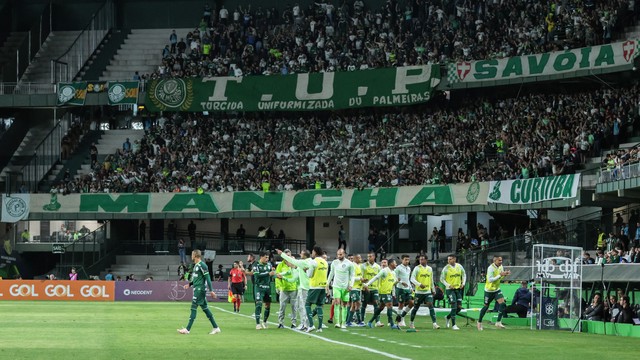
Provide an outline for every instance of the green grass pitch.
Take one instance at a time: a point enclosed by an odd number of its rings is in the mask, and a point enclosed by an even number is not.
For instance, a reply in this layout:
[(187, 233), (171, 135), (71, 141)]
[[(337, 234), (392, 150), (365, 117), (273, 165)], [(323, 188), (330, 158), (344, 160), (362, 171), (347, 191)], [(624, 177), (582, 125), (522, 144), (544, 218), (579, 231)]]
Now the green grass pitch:
[(573, 334), (568, 331), (532, 331), (527, 328), (512, 327), (499, 331), (486, 323), (484, 332), (477, 332), (474, 321), (467, 328), (465, 318), (459, 319), (460, 332), (444, 328), (444, 319), (438, 319), (442, 329), (432, 331), (430, 320), (424, 317), (417, 317), (417, 332), (411, 333), (383, 328), (352, 328), (345, 330), (330, 328), (319, 334), (306, 334), (286, 329), (277, 329), (277, 303), (273, 308), (268, 329), (256, 331), (252, 303), (244, 303), (241, 315), (233, 313), (230, 303), (209, 303), (222, 332), (215, 335), (208, 335), (211, 326), (200, 309), (190, 335), (179, 335), (175, 329), (185, 326), (189, 315), (189, 303), (151, 303), (18, 302), (6, 301), (0, 303), (0, 359), (184, 359), (188, 357), (202, 359), (239, 359), (246, 358), (275, 359), (413, 359), (441, 358), (446, 359), (595, 359), (604, 356), (615, 360), (637, 358), (638, 339), (597, 335)]

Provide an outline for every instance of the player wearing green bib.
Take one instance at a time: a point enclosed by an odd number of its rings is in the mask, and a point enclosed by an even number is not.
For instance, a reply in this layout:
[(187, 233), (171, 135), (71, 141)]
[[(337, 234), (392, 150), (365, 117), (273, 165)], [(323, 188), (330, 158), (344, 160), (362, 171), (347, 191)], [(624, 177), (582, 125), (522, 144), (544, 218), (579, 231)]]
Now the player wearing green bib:
[(495, 324), (497, 328), (504, 329), (505, 327), (501, 321), (506, 312), (506, 306), (504, 298), (500, 288), (500, 284), (502, 279), (510, 274), (510, 271), (504, 271), (502, 264), (503, 260), (501, 256), (493, 256), (493, 263), (488, 268), (486, 274), (484, 305), (481, 311), (477, 324), (477, 328), (479, 331), (483, 331), (482, 321), (488, 309), (490, 303), (494, 300), (499, 304), (499, 312), (496, 324)]
[(347, 306), (349, 299), (349, 295), (354, 283), (354, 272), (353, 265), (349, 260), (345, 258), (345, 253), (344, 249), (338, 249), (336, 259), (331, 262), (331, 270), (327, 282), (326, 291), (329, 292), (329, 286), (333, 285), (333, 304), (336, 310), (336, 322), (335, 327), (346, 329), (347, 313)]
[[(367, 288), (363, 289), (363, 297), (361, 309), (360, 311), (362, 319), (365, 319), (366, 308), (368, 304), (372, 304), (375, 310), (378, 306), (379, 299), (378, 282), (373, 282)], [(374, 278), (380, 271), (380, 266), (375, 261), (376, 255), (373, 251), (368, 253), (367, 258), (369, 260), (362, 265), (363, 278), (362, 282), (365, 283)], [(382, 327), (384, 325), (378, 320), (376, 326)]]
[(453, 254), (448, 256), (447, 262), (441, 273), (440, 281), (444, 284), (446, 289), (445, 291), (451, 307), (451, 313), (446, 317), (447, 321), (447, 327), (449, 327), (451, 322), (453, 330), (459, 330), (456, 324), (456, 315), (462, 308), (463, 291), (466, 281), (466, 274), (464, 269), (461, 265), (457, 263), (457, 256)]
[[(253, 275), (254, 283), (255, 309), (256, 329), (258, 330), (267, 328), (267, 321), (270, 313), (271, 295), (271, 277), (276, 273), (268, 261), (269, 257), (269, 253), (264, 251), (260, 253), (260, 258), (257, 264), (253, 264), (252, 271), (247, 272), (248, 275)], [(263, 303), (264, 303), (264, 317), (262, 323), (260, 321), (261, 312)]]
[(377, 319), (380, 314), (385, 307), (387, 308), (387, 313), (388, 321), (391, 326), (391, 329), (399, 329), (399, 327), (393, 323), (393, 294), (395, 286), (398, 281), (394, 272), (396, 264), (395, 259), (381, 260), (381, 269), (379, 273), (375, 275), (375, 277), (369, 280), (364, 286), (365, 290), (372, 284), (379, 281), (379, 285), (378, 289), (380, 296), (380, 305), (374, 309), (374, 313), (373, 316), (367, 325), (371, 328), (373, 327), (373, 321)]
[(349, 255), (349, 260), (352, 261), (354, 270), (354, 284), (349, 296), (349, 310), (347, 314), (347, 320), (346, 327), (352, 326), (353, 316), (356, 315), (355, 323), (359, 326), (365, 326), (365, 325), (361, 316), (360, 310), (362, 295), (362, 285), (363, 276), (361, 264), (362, 260), (361, 255), (358, 254), (354, 255)]
[(427, 259), (426, 255), (421, 255), (419, 259), (419, 264), (412, 270), (410, 282), (415, 286), (416, 299), (411, 314), (411, 319), (410, 328), (415, 328), (414, 321), (418, 310), (421, 304), (425, 304), (429, 309), (430, 314), (433, 324), (433, 329), (438, 329), (440, 328), (436, 321), (436, 316), (433, 304), (433, 294), (432, 292), (435, 287), (433, 276), (433, 271), (431, 267), (427, 265)]
[[(315, 246), (312, 251), (312, 256), (313, 260), (309, 264), (309, 269), (307, 273), (309, 277), (310, 285), (305, 307), (310, 326), (305, 332), (310, 332), (314, 330), (318, 332), (322, 332), (323, 312), (323, 307), (326, 295), (326, 291), (328, 271), (328, 263), (322, 258), (323, 252), (319, 246)], [(311, 306), (315, 304), (315, 312), (318, 316), (318, 326), (317, 331), (313, 324), (313, 318)]]
[(186, 327), (178, 330), (179, 334), (189, 334), (197, 314), (197, 308), (200, 306), (214, 328), (209, 334), (214, 335), (221, 332), (208, 306), (206, 298), (206, 293), (208, 289), (213, 299), (218, 298), (212, 288), (211, 280), (208, 269), (205, 263), (201, 259), (201, 254), (200, 250), (194, 250), (192, 253), (192, 259), (195, 264), (191, 273), (191, 280), (188, 285), (184, 285), (184, 289), (188, 289), (189, 285), (193, 287), (193, 296), (191, 306), (191, 311), (189, 321)]
[(276, 249), (276, 252), (285, 260), (296, 266), (297, 274), (297, 283), (298, 287), (296, 304), (297, 306), (298, 319), (300, 319), (300, 325), (295, 329), (304, 331), (312, 325), (308, 322), (308, 318), (305, 305), (307, 300), (310, 283), (307, 271), (310, 268), (313, 261), (310, 257), (309, 251), (305, 249), (300, 252), (300, 259), (298, 260), (286, 254), (281, 249)]
[(413, 291), (410, 279), (411, 274), (410, 261), (409, 255), (402, 255), (401, 258), (402, 263), (396, 267), (394, 271), (398, 280), (396, 287), (396, 296), (398, 304), (398, 315), (396, 319), (398, 326), (405, 326), (404, 317), (414, 305), (413, 295)]

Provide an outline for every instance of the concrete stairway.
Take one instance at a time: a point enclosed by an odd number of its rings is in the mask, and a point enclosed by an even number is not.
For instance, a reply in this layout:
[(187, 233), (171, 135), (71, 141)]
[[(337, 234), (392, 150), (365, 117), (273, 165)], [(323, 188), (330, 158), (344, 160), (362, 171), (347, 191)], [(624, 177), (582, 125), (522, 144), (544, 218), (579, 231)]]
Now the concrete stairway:
[[(133, 145), (136, 140), (140, 140), (144, 135), (144, 130), (126, 129), (121, 130), (106, 130), (100, 139), (96, 144), (96, 147), (98, 151), (98, 160), (103, 161), (109, 154), (115, 154), (117, 150), (122, 148), (122, 145), (128, 137), (130, 142)], [(90, 159), (87, 159), (86, 161), (77, 172), (76, 178), (91, 173), (91, 168)]]
[[(52, 128), (52, 124), (45, 123), (29, 129), (29, 130), (16, 151), (13, 155), (10, 162), (0, 173), (0, 178), (4, 179), (9, 172), (20, 172), (32, 157), (37, 147), (48, 135)], [(48, 171), (50, 169), (45, 169), (44, 172)], [(27, 172), (28, 168), (24, 171)], [(46, 164), (41, 166), (47, 166)]]
[[(16, 52), (18, 48), (22, 43), (28, 36), (28, 32), (11, 32), (5, 41), (0, 49), (0, 64), (5, 64), (9, 63), (16, 58)], [(15, 68), (13, 68), (13, 76), (15, 79)], [(16, 82), (17, 79), (12, 81)]]
[(24, 83), (30, 82), (33, 83), (51, 83), (51, 60), (58, 58), (66, 52), (76, 39), (80, 33), (80, 31), (61, 31), (57, 32), (53, 32), (50, 34), (40, 50), (26, 70), (20, 81)]
[[(131, 80), (137, 70), (141, 76), (144, 74), (150, 74), (155, 71), (162, 62), (162, 50), (169, 42), (169, 37), (173, 29), (133, 29), (124, 42), (100, 78), (101, 81), (110, 80)], [(178, 36), (178, 40), (185, 37), (188, 32), (193, 29), (175, 29)]]
[[(123, 281), (129, 275), (133, 274), (138, 281), (142, 281), (146, 278), (151, 276), (155, 281), (170, 280), (178, 280), (177, 270), (180, 263), (180, 259), (178, 255), (118, 255), (116, 258), (116, 264), (111, 265), (110, 269), (115, 276), (121, 276)], [(100, 273), (101, 280), (107, 274), (107, 270)]]

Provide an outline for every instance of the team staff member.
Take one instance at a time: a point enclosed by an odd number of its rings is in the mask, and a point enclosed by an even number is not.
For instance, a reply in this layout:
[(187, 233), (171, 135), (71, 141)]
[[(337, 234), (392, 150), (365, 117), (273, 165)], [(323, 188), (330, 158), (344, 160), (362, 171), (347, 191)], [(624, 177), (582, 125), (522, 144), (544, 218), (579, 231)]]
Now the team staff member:
[(243, 270), (240, 268), (239, 261), (234, 261), (233, 267), (230, 272), (228, 280), (228, 288), (232, 293), (234, 297), (234, 312), (239, 312), (243, 294), (247, 287), (247, 278)]
[(197, 308), (200, 306), (212, 325), (213, 329), (209, 334), (214, 335), (221, 332), (208, 306), (206, 298), (206, 290), (208, 289), (213, 299), (218, 298), (213, 290), (208, 269), (206, 265), (201, 259), (201, 254), (200, 250), (192, 250), (192, 259), (194, 263), (193, 270), (191, 274), (191, 280), (189, 284), (184, 285), (184, 289), (188, 289), (189, 285), (193, 287), (193, 295), (191, 307), (191, 311), (189, 321), (186, 327), (178, 330), (179, 334), (189, 334), (197, 314)]
[(480, 315), (477, 324), (477, 328), (479, 331), (483, 331), (482, 321), (488, 309), (490, 303), (494, 300), (499, 304), (499, 311), (497, 321), (495, 325), (497, 328), (504, 329), (505, 327), (501, 321), (506, 311), (506, 307), (505, 300), (500, 288), (500, 284), (502, 279), (510, 274), (510, 271), (504, 271), (502, 264), (503, 260), (500, 256), (493, 256), (493, 263), (488, 268), (486, 274), (484, 305), (480, 312)]
[(457, 263), (457, 255), (452, 254), (447, 257), (447, 262), (441, 273), (440, 281), (444, 284), (446, 289), (445, 291), (451, 307), (451, 312), (446, 318), (446, 326), (449, 327), (451, 325), (452, 330), (459, 330), (456, 324), (456, 315), (462, 308), (463, 291), (466, 281), (466, 274), (464, 269), (461, 265)]

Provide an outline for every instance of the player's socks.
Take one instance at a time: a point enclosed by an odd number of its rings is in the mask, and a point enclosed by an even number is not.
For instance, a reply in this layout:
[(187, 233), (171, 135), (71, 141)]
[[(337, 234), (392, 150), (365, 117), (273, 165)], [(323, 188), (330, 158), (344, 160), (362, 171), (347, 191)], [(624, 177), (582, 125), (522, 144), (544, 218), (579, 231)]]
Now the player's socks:
[(315, 308), (318, 316), (318, 322), (319, 324), (318, 329), (322, 329), (323, 317), (323, 308), (319, 306)]
[(206, 308), (204, 311), (207, 317), (212, 325), (214, 329), (217, 328), (218, 328), (218, 326), (214, 318), (212, 313), (209, 308)]
[(360, 307), (359, 311), (360, 318), (363, 322), (365, 318), (367, 304), (362, 303), (361, 308)]
[(311, 327), (313, 326), (313, 314), (310, 305), (305, 305), (306, 312), (308, 320), (308, 326)]
[(237, 312), (240, 312), (240, 308), (241, 300), (239, 297), (238, 300), (237, 298), (235, 304), (237, 308)]
[(482, 322), (483, 319), (485, 315), (488, 310), (488, 306), (483, 306), (480, 312), (480, 314), (478, 320), (478, 322)]
[(260, 325), (260, 318), (261, 310), (261, 305), (256, 305), (255, 308), (255, 314), (256, 324)]
[(394, 324), (393, 319), (393, 309), (391, 308), (387, 308), (387, 312), (388, 322), (391, 326)]
[(372, 319), (368, 322), (372, 323), (378, 321), (375, 319), (379, 319), (379, 314), (381, 313), (381, 309), (377, 308), (375, 308), (374, 313)]
[(352, 319), (353, 313), (351, 309), (351, 307), (347, 307), (347, 311), (345, 324), (346, 323), (352, 323)]
[(186, 328), (189, 332), (193, 324), (197, 314), (196, 309), (191, 309), (191, 311), (189, 321), (187, 326), (186, 327)]
[(262, 320), (266, 323), (270, 314), (270, 307), (265, 307), (264, 314), (264, 320)]
[(330, 310), (330, 320), (332, 320), (336, 317), (334, 317), (335, 313), (335, 306), (336, 305), (332, 304)]
[[(348, 306), (341, 306), (341, 324), (344, 325), (346, 324), (349, 312), (349, 310)], [(350, 323), (350, 318), (349, 321)]]
[[(410, 321), (413, 322), (416, 316), (417, 312), (419, 308), (419, 306), (414, 306), (410, 314)], [(431, 311), (433, 312), (433, 308)]]
[[(429, 310), (430, 315), (433, 323), (437, 322), (436, 321), (436, 316), (435, 309), (432, 307), (430, 307)], [(413, 317), (412, 319), (413, 322)], [(414, 317), (416, 316), (412, 316)]]
[(505, 314), (506, 310), (506, 305), (503, 301), (503, 303), (499, 304), (499, 311), (497, 319), (497, 322), (501, 322), (502, 319)]

